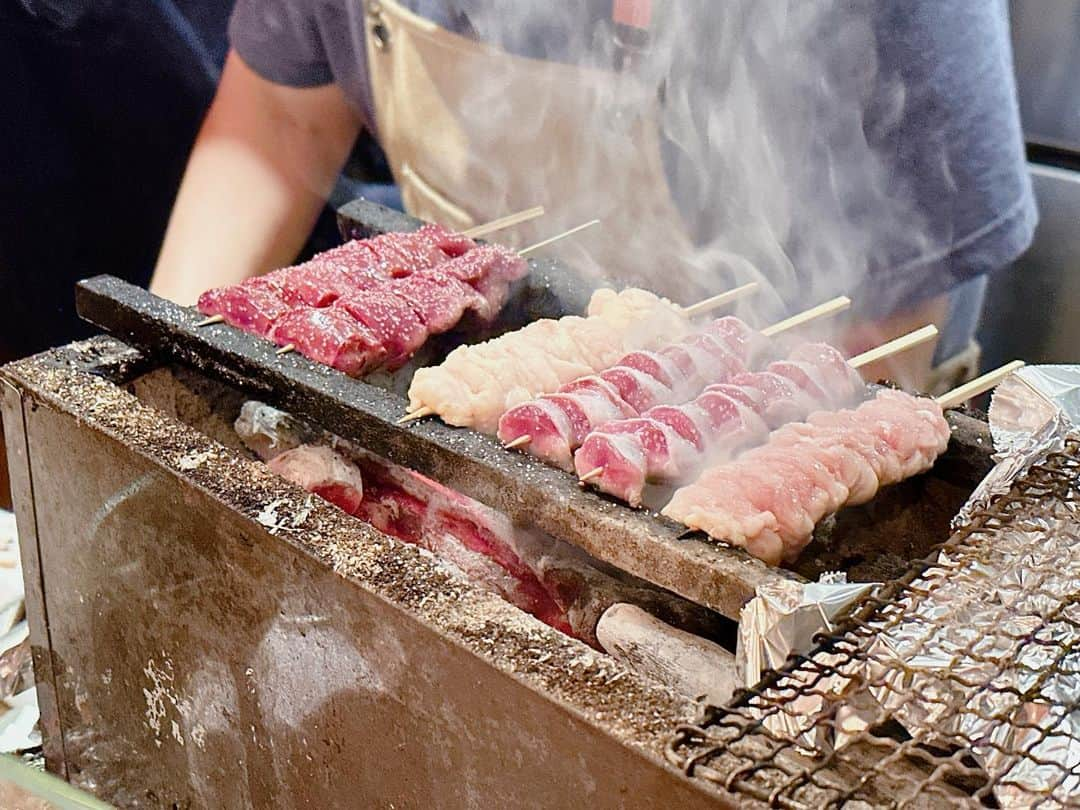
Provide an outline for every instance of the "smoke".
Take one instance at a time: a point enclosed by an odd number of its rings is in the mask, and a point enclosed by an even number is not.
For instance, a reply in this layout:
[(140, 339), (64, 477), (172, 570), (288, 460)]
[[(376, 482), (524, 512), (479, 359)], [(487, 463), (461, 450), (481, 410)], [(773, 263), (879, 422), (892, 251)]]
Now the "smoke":
[[(514, 3), (476, 3), (467, 20), (480, 39), (538, 59), (516, 59), (515, 70), (491, 71), (489, 62), (477, 60), (460, 103), (475, 147), (467, 168), (471, 188), (483, 190), (477, 208), (494, 213), (540, 203), (550, 211), (530, 235), (541, 236), (596, 216), (604, 225), (563, 246), (561, 257), (598, 276), (646, 285), (683, 303), (755, 279), (766, 287), (741, 312), (762, 322), (841, 293), (864, 289), (870, 274), (948, 245), (948, 227), (924, 221), (905, 174), (898, 173), (895, 134), (908, 106), (909, 91), (895, 72), (880, 68), (879, 48), (880, 4), (865, 0), (829, 4), (796, 0), (654, 0), (650, 45), (627, 71), (612, 72), (618, 53), (607, 4), (522, 0)], [(948, 166), (923, 168), (940, 173), (947, 189)]]

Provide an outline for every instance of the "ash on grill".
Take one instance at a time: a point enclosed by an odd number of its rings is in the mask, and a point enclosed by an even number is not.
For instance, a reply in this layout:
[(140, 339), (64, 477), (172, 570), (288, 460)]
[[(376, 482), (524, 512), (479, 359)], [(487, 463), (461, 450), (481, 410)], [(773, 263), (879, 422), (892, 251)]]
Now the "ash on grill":
[(668, 744), (668, 758), (688, 773), (778, 807), (925, 806), (1051, 807), (1080, 806), (1080, 557), (1080, 442), (1070, 438), (1063, 447), (1029, 469), (1009, 490), (958, 530), (938, 554), (917, 564), (909, 574), (865, 601), (836, 634), (824, 638), (810, 656), (797, 656), (785, 671), (773, 674), (723, 708), (708, 707), (700, 724), (680, 727)]

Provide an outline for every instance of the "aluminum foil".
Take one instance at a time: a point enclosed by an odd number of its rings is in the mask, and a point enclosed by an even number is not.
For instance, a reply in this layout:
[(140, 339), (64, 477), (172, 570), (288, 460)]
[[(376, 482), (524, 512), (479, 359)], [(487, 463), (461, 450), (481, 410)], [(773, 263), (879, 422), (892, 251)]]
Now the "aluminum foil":
[(1080, 628), (1080, 605), (1074, 602), (1080, 575), (1080, 523), (1069, 506), (1060, 503), (1057, 508), (986, 535), (993, 548), (986, 561), (952, 560), (945, 556), (915, 584), (913, 594), (901, 601), (899, 618), (884, 624), (870, 651), (866, 676), (875, 699), (919, 741), (944, 748), (968, 748), (994, 783), (994, 793), (1002, 807), (1060, 806), (1080, 791)]
[(1008, 491), (1014, 481), (1028, 469), (1063, 447), (1066, 437), (1080, 430), (1080, 365), (1043, 365), (1024, 367), (1012, 374), (999, 384), (992, 396), (988, 419), (994, 444), (996, 465), (974, 491), (953, 521), (954, 529), (967, 524), (976, 512), (986, 508), (995, 496)]
[[(1080, 704), (1080, 606), (1073, 603), (1080, 578), (1080, 526), (1073, 501), (1050, 494), (1038, 510), (994, 531), (979, 530), (973, 538), (981, 552), (953, 559), (946, 552), (916, 583), (871, 647), (867, 677), (874, 697), (917, 739), (930, 745), (968, 748), (993, 781), (994, 794), (1002, 808), (1062, 807), (1080, 791)], [(954, 521), (956, 527), (968, 524), (1030, 469), (1064, 448), (1067, 439), (1080, 431), (1080, 366), (1027, 366), (1004, 380), (994, 392), (988, 417), (998, 463), (975, 490)]]
[[(834, 632), (837, 616), (878, 585), (874, 583), (847, 583), (845, 573), (823, 574), (818, 583), (805, 584), (784, 580), (759, 586), (755, 597), (741, 610), (736, 653), (736, 672), (747, 689), (757, 684), (767, 670), (780, 670), (792, 653), (805, 654), (812, 650), (814, 637), (820, 632)], [(814, 725), (814, 720), (827, 705), (835, 701), (835, 692), (847, 690), (849, 679), (832, 677), (819, 684), (813, 693), (796, 695), (787, 710), (765, 716), (764, 723), (770, 731), (798, 741), (801, 747), (809, 751), (822, 751), (832, 744), (832, 740)]]

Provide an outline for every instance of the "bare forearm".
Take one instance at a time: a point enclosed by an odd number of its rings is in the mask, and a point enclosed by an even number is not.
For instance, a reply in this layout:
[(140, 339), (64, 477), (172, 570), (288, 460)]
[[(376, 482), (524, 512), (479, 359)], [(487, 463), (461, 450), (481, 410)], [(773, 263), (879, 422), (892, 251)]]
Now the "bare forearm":
[(230, 55), (218, 94), (194, 146), (167, 229), (150, 290), (182, 304), (191, 304), (203, 289), (235, 282), (291, 262), (305, 241), (347, 155), (360, 125), (335, 86), (299, 90), (272, 85), (256, 75), (234, 55)]

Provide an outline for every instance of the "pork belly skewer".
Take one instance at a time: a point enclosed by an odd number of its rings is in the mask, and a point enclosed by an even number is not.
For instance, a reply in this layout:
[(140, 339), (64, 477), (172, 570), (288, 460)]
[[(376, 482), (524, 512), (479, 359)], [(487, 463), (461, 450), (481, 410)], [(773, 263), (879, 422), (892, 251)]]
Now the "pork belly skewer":
[(700, 392), (709, 384), (721, 382), (756, 365), (768, 349), (768, 338), (814, 318), (835, 313), (850, 305), (850, 300), (842, 296), (758, 333), (734, 316), (715, 320), (702, 329), (655, 351), (635, 351), (622, 358), (619, 363), (597, 375), (586, 376), (563, 386), (554, 394), (546, 394), (510, 409), (499, 420), (498, 436), (507, 449), (526, 447), (529, 453), (568, 471), (573, 469), (573, 453), (589, 433), (607, 422), (637, 416), (654, 406), (684, 402)]
[[(196, 323), (198, 328), (226, 321), (238, 328), (265, 336), (270, 324), (289, 307), (302, 302), (303, 298), (286, 292), (278, 278), (270, 279), (265, 275), (231, 287), (209, 292), (219, 295), (226, 290), (243, 288), (247, 296), (239, 295), (218, 304), (213, 298), (207, 299), (207, 309), (223, 309)], [(505, 216), (456, 234), (436, 225), (425, 225), (415, 233), (422, 244), (430, 243), (449, 257), (461, 255), (474, 247), (473, 239), (544, 216), (545, 210), (539, 206)], [(346, 263), (345, 267), (357, 271), (360, 278), (365, 278), (363, 271)], [(371, 240), (354, 240), (346, 245), (367, 242)]]
[(847, 361), (837, 349), (824, 343), (809, 343), (796, 347), (786, 359), (771, 362), (762, 372), (735, 374), (725, 383), (709, 385), (695, 400), (680, 406), (657, 406), (635, 418), (610, 422), (588, 435), (575, 456), (575, 468), (581, 480), (636, 507), (641, 504), (646, 482), (671, 484), (690, 479), (702, 465), (729, 458), (743, 448), (764, 442), (771, 429), (805, 418), (813, 411), (851, 406), (864, 397), (867, 389), (855, 369), (873, 361), (911, 348), (936, 336), (936, 328), (929, 325)]
[(662, 513), (718, 539), (747, 549), (752, 554), (771, 564), (794, 560), (810, 540), (819, 520), (847, 505), (867, 502), (879, 488), (928, 470), (948, 444), (950, 432), (942, 407), (959, 404), (989, 389), (1022, 364), (1016, 361), (935, 400), (886, 389), (852, 409), (811, 414), (805, 422), (790, 424), (773, 433), (765, 445), (747, 451), (734, 460), (707, 468), (695, 482), (678, 490)]

